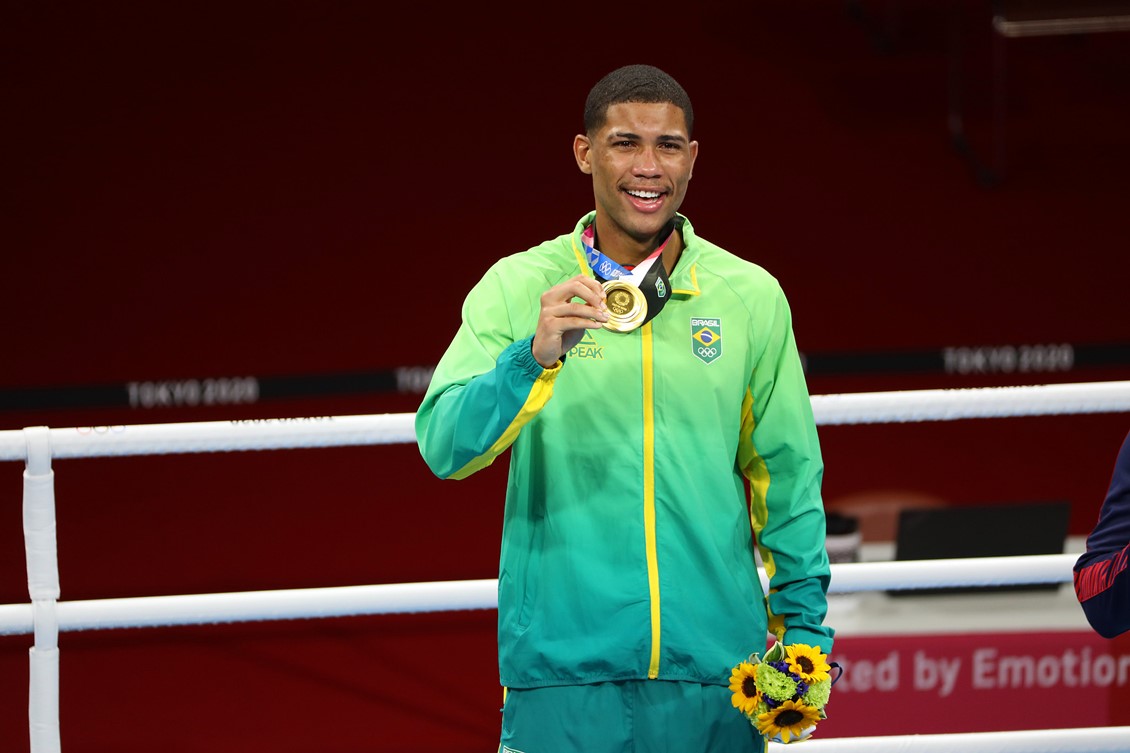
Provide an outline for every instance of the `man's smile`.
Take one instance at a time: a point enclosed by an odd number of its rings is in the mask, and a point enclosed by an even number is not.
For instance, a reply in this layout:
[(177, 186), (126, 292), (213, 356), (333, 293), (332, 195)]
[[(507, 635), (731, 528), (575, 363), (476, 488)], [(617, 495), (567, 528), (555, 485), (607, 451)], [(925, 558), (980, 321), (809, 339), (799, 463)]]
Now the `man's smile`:
[(627, 188), (622, 190), (629, 196), (631, 203), (640, 209), (647, 211), (651, 211), (658, 208), (663, 202), (666, 192), (652, 189)]

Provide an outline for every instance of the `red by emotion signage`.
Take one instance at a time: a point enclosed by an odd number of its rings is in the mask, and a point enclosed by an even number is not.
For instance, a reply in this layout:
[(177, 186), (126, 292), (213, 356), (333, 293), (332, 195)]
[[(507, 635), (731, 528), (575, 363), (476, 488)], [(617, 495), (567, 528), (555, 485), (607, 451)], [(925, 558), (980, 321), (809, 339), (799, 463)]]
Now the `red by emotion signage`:
[(844, 667), (844, 674), (834, 687), (820, 731), (821, 737), (948, 733), (1125, 725), (1130, 723), (1130, 635), (1110, 641), (1087, 631), (1062, 632), (838, 637), (832, 659)]

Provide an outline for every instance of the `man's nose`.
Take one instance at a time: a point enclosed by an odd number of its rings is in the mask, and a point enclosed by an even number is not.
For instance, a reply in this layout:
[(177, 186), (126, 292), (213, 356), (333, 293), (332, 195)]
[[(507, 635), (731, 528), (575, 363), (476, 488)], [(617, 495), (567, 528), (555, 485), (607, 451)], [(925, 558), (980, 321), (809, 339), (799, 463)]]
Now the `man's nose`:
[(635, 175), (639, 177), (657, 177), (661, 172), (660, 163), (657, 157), (656, 150), (652, 147), (645, 146), (639, 150), (633, 167)]

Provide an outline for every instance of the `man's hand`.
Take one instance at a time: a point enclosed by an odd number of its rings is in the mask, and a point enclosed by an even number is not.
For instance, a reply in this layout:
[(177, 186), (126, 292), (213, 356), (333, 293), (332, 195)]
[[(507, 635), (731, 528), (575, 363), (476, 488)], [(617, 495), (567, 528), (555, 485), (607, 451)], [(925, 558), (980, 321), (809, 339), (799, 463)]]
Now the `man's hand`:
[[(581, 274), (547, 290), (541, 297), (541, 312), (532, 345), (532, 352), (536, 361), (545, 368), (552, 368), (558, 360), (581, 340), (584, 330), (599, 328), (608, 320), (604, 291), (600, 284), (593, 279)], [(580, 298), (583, 302), (573, 302), (573, 298)]]

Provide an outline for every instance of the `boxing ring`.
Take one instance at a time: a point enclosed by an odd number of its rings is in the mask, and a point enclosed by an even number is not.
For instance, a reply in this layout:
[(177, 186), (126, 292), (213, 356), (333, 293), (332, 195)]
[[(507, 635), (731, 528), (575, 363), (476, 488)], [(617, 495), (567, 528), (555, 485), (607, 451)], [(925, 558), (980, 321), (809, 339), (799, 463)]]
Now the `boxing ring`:
[[(497, 608), (495, 579), (72, 601), (61, 601), (57, 551), (53, 459), (336, 447), (414, 442), (413, 414), (380, 415), (51, 429), (44, 426), (0, 433), (0, 461), (25, 461), (23, 517), (30, 603), (0, 605), (0, 635), (30, 634), (29, 726), (32, 753), (55, 753), (61, 750), (59, 707), (59, 631), (112, 629)], [(1130, 412), (1130, 381), (1031, 386), (812, 396), (813, 411), (818, 425), (943, 421), (964, 419)], [(832, 564), (831, 593), (948, 587), (1071, 582), (1075, 554), (1016, 557)], [(813, 753), (898, 752), (933, 753), (958, 748), (967, 753), (1111, 753), (1130, 750), (1130, 727), (817, 739), (805, 742), (804, 750)]]

